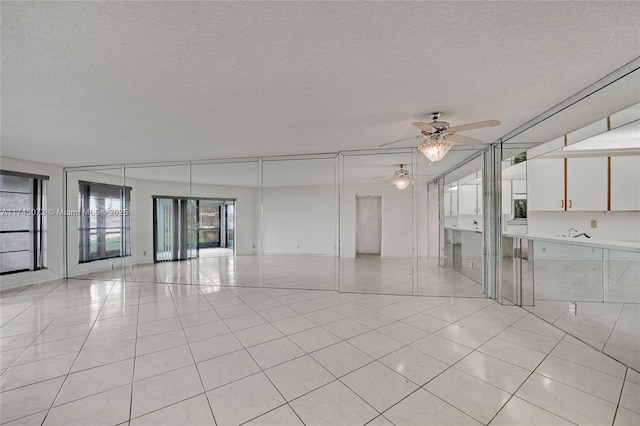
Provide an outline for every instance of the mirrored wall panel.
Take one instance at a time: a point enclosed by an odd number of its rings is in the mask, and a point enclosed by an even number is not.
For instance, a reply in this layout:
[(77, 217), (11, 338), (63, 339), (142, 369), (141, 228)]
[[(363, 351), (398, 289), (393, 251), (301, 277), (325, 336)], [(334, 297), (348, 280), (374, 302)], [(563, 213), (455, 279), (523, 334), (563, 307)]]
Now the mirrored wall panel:
[(192, 223), (193, 211), (188, 199), (189, 191), (189, 176), (187, 163), (174, 163), (170, 164), (125, 165), (125, 184), (131, 191), (130, 217), (132, 233), (131, 245), (132, 255), (126, 259), (126, 281), (153, 282), (187, 284), (192, 283), (189, 261), (196, 254), (191, 248), (193, 240)]
[(249, 159), (245, 161), (209, 163), (196, 163), (191, 165), (191, 202), (193, 211), (192, 230), (193, 237), (192, 248), (195, 254), (192, 258), (192, 282), (202, 285), (243, 286), (259, 286), (259, 261), (258, 257), (260, 212), (259, 203), (259, 172), (257, 159)]
[[(429, 230), (429, 237), (436, 238), (435, 232), (439, 231), (440, 249), (439, 268), (433, 258), (419, 258), (418, 294), (432, 296), (484, 297), (482, 284), (483, 230), (483, 216), (482, 157), (477, 157), (453, 172), (445, 175), (441, 189), (431, 188), (432, 198), (439, 192), (439, 230)], [(437, 212), (431, 211), (431, 217), (435, 216)], [(433, 211), (436, 206), (429, 206)]]
[[(640, 235), (640, 105), (636, 104), (561, 135), (563, 127), (544, 122), (517, 137), (520, 141), (546, 135), (542, 143), (503, 162), (503, 186), (507, 177), (526, 175), (526, 228), (516, 223), (517, 201), (516, 180), (512, 181), (514, 209), (503, 230), (507, 239), (515, 239), (524, 232), (529, 243), (528, 252), (522, 251), (522, 257), (527, 256), (527, 266), (533, 267), (533, 287), (531, 303), (523, 303), (523, 307), (592, 346), (635, 368), (640, 368), (640, 334), (637, 325), (640, 320), (640, 288), (637, 284)], [(562, 114), (575, 113), (576, 108), (572, 107)]]
[(342, 159), (342, 181), (340, 187), (340, 291), (347, 292), (411, 295), (413, 291), (414, 260), (413, 249), (413, 193), (416, 180), (411, 151), (397, 153), (376, 153), (355, 155), (343, 154)]
[(262, 165), (262, 283), (263, 287), (282, 288), (299, 288), (323, 290), (337, 290), (337, 269), (338, 198), (337, 189), (337, 155), (333, 155), (275, 158), (264, 159)]
[(65, 220), (67, 244), (66, 253), (67, 276), (75, 278), (103, 280), (124, 280), (125, 258), (132, 256), (132, 239), (130, 210), (131, 206), (132, 188), (124, 183), (122, 166), (110, 166), (112, 167), (75, 169), (66, 173), (66, 189)]

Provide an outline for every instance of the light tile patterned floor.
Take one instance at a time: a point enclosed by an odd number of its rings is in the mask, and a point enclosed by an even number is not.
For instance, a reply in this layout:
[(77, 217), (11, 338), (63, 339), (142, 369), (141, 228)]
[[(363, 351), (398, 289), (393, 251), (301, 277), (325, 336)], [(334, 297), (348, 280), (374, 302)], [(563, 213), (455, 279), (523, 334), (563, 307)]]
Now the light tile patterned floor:
[(1, 420), (3, 424), (110, 424), (269, 425), (345, 425), (580, 424), (640, 424), (640, 375), (523, 310), (478, 298), (421, 297), (343, 293), (330, 291), (229, 287), (71, 279), (55, 281), (2, 292)]

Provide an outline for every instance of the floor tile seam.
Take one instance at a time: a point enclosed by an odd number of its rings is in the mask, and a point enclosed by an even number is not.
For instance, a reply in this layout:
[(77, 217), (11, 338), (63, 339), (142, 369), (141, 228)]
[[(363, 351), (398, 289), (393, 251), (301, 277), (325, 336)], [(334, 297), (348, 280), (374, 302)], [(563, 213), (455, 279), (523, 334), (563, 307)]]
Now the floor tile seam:
[[(266, 377), (273, 387), (280, 395), (287, 404), (288, 406), (288, 402), (287, 399), (282, 393), (275, 385), (271, 379), (266, 373), (264, 369), (262, 367), (256, 360), (252, 354), (246, 349), (241, 349), (246, 352), (260, 371), (258, 372), (261, 373), (265, 377)], [(197, 364), (196, 365), (196, 370), (201, 381), (203, 387), (205, 391), (205, 395), (208, 392), (201, 376), (200, 371)], [(213, 408), (207, 396), (207, 400), (213, 416), (215, 421), (215, 415), (213, 412)], [(224, 386), (229, 384), (243, 379), (252, 375), (249, 375), (225, 384), (220, 386)], [(222, 320), (227, 328), (233, 333), (233, 330), (230, 329), (228, 325), (224, 319), (222, 319)], [(212, 307), (215, 311), (215, 308), (207, 298), (208, 303), (212, 306)], [(296, 414), (292, 407), (290, 407), (293, 412), (299, 417), (297, 413)], [(198, 290), (203, 294), (200, 288), (198, 286)], [(234, 336), (237, 340), (237, 335), (236, 337), (234, 333)], [(304, 353), (306, 354), (302, 356), (306, 356), (308, 354)], [(303, 424), (305, 423), (300, 419)], [(254, 373), (254, 374), (258, 374), (259, 373)], [(217, 311), (216, 309), (216, 313), (218, 313)], [(292, 342), (294, 345), (296, 344)], [(316, 363), (318, 362), (314, 360)], [(324, 368), (322, 365), (320, 366)], [(331, 374), (330, 371), (329, 374)]]
[[(89, 331), (79, 350), (65, 377), (60, 387), (57, 391), (54, 397), (44, 418), (42, 423), (44, 424), (51, 410), (54, 406), (55, 402), (59, 396), (62, 389), (67, 381), (73, 367), (77, 361), (79, 355), (87, 341), (88, 338), (91, 331), (95, 325), (96, 319), (94, 319)], [(110, 288), (106, 295), (105, 300), (103, 300), (100, 310), (98, 311), (98, 315), (106, 303), (106, 299), (111, 293), (117, 282), (113, 281)]]
[[(27, 366), (34, 363), (38, 362), (42, 362), (48, 360), (56, 358), (60, 358), (66, 356), (68, 356), (74, 353), (78, 353), (81, 351), (79, 350), (77, 351), (73, 351), (57, 354), (58, 355), (49, 356), (37, 359), (23, 363), (17, 364), (15, 364), (15, 361), (11, 366), (12, 368), (17, 367)], [(7, 366), (6, 370), (10, 369)]]
[[(293, 399), (287, 402), (289, 405), (297, 400), (298, 400), (311, 393), (337, 382), (344, 386), (357, 397), (361, 400), (368, 406), (373, 409), (376, 414), (372, 419), (367, 422), (368, 423), (382, 414), (381, 412), (374, 407), (354, 390), (352, 389), (345, 383), (330, 372), (334, 376), (334, 380), (327, 383)], [(291, 408), (302, 421), (302, 419), (292, 405)]]
[[(37, 380), (37, 381), (21, 385), (7, 389), (3, 387), (0, 393), (0, 395), (20, 389), (25, 388), (29, 386), (39, 384), (47, 381), (64, 377), (68, 374), (66, 373), (61, 373), (61, 374), (43, 379)], [(6, 369), (5, 372), (6, 374)]]
[(628, 368), (626, 372), (625, 371), (625, 376), (622, 389), (621, 389), (618, 401), (618, 403), (615, 410), (613, 419), (612, 424), (615, 424), (615, 421), (620, 408), (620, 407), (624, 408), (633, 412), (637, 412), (636, 410), (632, 410), (626, 407), (622, 406), (621, 405), (622, 393), (623, 395), (624, 390), (624, 386), (627, 382), (626, 378), (628, 374)]
[[(288, 336), (292, 334), (296, 334), (297, 333), (292, 333), (288, 335), (282, 332), (279, 328), (274, 325), (268, 320), (261, 315), (260, 315), (259, 311), (257, 311), (252, 307), (248, 305), (245, 302), (245, 305), (249, 307), (252, 311), (265, 321), (268, 324), (275, 328), (279, 332), (283, 334), (283, 335), (284, 336), (273, 339), (267, 341), (262, 343), (267, 343), (280, 338), (286, 338), (297, 347), (301, 350), (307, 355), (308, 353), (291, 339)], [(235, 338), (239, 341), (244, 348), (249, 354), (256, 363), (262, 370), (262, 368), (256, 361), (251, 353), (249, 353), (248, 349), (235, 333), (239, 331), (242, 331), (251, 329), (257, 327), (262, 326), (265, 324), (260, 324), (243, 329), (239, 330), (232, 330), (228, 325), (225, 320), (226, 319), (221, 318), (225, 325), (233, 333)], [(314, 323), (315, 324), (316, 323), (311, 320), (307, 318), (302, 314), (299, 313), (295, 316), (301, 316), (306, 319)], [(299, 332), (305, 331), (310, 329), (304, 329), (306, 330), (302, 330)], [(260, 345), (261, 343), (260, 344), (251, 346), (252, 347)], [(296, 359), (300, 357), (297, 357), (293, 359)], [(285, 306), (287, 305), (283, 305), (281, 306)], [(339, 339), (339, 336), (335, 336), (338, 337)], [(311, 327), (314, 328), (316, 327)], [(281, 364), (276, 364), (279, 365)]]
[[(464, 411), (437, 395), (431, 392), (425, 388), (426, 384), (420, 387), (419, 387), (408, 395), (385, 410), (381, 414), (383, 415), (388, 412), (403, 401), (411, 396), (417, 392), (422, 391), (426, 392), (430, 395), (438, 399), (454, 409), (459, 412), (477, 421), (481, 424), (483, 423)], [(444, 371), (439, 374), (430, 380), (427, 384), (433, 380), (437, 377), (444, 373)], [(448, 369), (444, 370), (447, 371)]]
[[(541, 377), (545, 379), (551, 380), (573, 389), (579, 392), (583, 393), (616, 407), (615, 412), (618, 412), (619, 404), (614, 403), (592, 394), (588, 392), (567, 384), (555, 379), (550, 378), (534, 371), (532, 375), (534, 374)], [(539, 406), (533, 402), (520, 395), (516, 395), (514, 392), (513, 396), (524, 400), (527, 402), (553, 414), (558, 417), (560, 417), (575, 424), (576, 423), (562, 416), (561, 414), (553, 412), (549, 410)], [(523, 386), (524, 384), (529, 378), (523, 382)], [(521, 389), (519, 388), (516, 392), (517, 392)], [(614, 420), (612, 419), (612, 425)]]
[[(6, 368), (7, 370), (15, 364), (28, 348), (35, 345), (32, 343), (36, 342), (55, 320), (63, 312), (65, 308), (62, 308), (58, 314), (51, 319), (44, 328), (38, 332), (33, 340), (25, 347), (23, 352)], [(15, 336), (22, 334), (32, 334), (30, 333), (21, 333)], [(13, 336), (5, 336), (8, 337), (15, 337)], [(68, 304), (64, 306), (66, 307), (68, 305)], [(20, 347), (16, 349), (21, 349)], [(63, 340), (65, 339), (60, 339)]]
[[(196, 395), (191, 396), (186, 398), (172, 403), (162, 407), (157, 408), (153, 410), (137, 416), (135, 417), (130, 417), (128, 421), (129, 422), (140, 418), (148, 415), (154, 413), (181, 403), (204, 395), (206, 398), (206, 392), (203, 392)], [(215, 417), (214, 420), (215, 422)]]
[(481, 355), (486, 356), (505, 363), (518, 368), (528, 371), (529, 373), (533, 373), (535, 369), (531, 370), (522, 366), (513, 363), (509, 361), (503, 359), (491, 354), (480, 351), (480, 347), (474, 350), (456, 362), (456, 364), (466, 358), (472, 354), (476, 352)]
[[(551, 413), (556, 416), (575, 424), (575, 422), (573, 422), (559, 414), (538, 405), (516, 394), (520, 391), (520, 390), (529, 380), (535, 374), (539, 375), (539, 376), (547, 378), (547, 377), (535, 372), (540, 366), (547, 358), (553, 350), (559, 345), (562, 340), (560, 340), (554, 347), (540, 362), (536, 367), (518, 387), (513, 393), (509, 400), (502, 407), (506, 406), (513, 397), (517, 397), (524, 400), (529, 403), (539, 408)], [(579, 392), (588, 393), (578, 389), (574, 388), (575, 389), (579, 391)], [(554, 380), (553, 378), (549, 380)], [(497, 415), (499, 413), (499, 412), (495, 414)], [(567, 384), (562, 383), (563, 385)], [(492, 419), (491, 421), (493, 421), (493, 417)]]
[[(200, 373), (194, 353), (186, 333), (182, 319), (178, 315), (178, 319), (180, 323), (182, 332), (185, 339), (187, 343), (187, 346), (191, 355), (194, 367), (199, 380), (206, 399), (209, 406), (210, 411), (215, 423), (217, 423), (213, 407), (206, 392), (206, 388), (204, 384), (204, 381)], [(131, 411), (133, 407), (133, 382), (132, 384), (132, 394)], [(175, 307), (175, 299), (170, 291), (170, 293)], [(131, 420), (132, 410), (128, 419)], [(198, 286), (196, 289), (202, 294)], [(219, 316), (213, 307), (215, 313)], [(167, 374), (165, 372), (160, 374)], [(186, 368), (185, 366), (180, 368)], [(135, 368), (134, 373), (135, 375)]]
[(248, 424), (248, 423), (261, 417), (276, 410), (285, 406), (288, 406), (295, 415), (301, 421), (302, 425), (306, 425), (305, 424), (299, 416), (297, 412), (291, 407), (289, 403), (285, 401), (286, 402), (265, 412), (248, 420), (244, 421), (238, 425), (241, 426)]
[[(284, 337), (286, 338), (303, 352), (303, 355), (294, 358), (270, 367), (266, 369), (267, 370), (297, 359), (301, 358), (305, 356), (308, 356), (336, 380), (338, 379), (328, 370), (321, 364), (308, 354), (305, 350), (301, 348), (294, 342), (285, 335)], [(259, 364), (253, 355), (246, 348), (242, 350), (244, 350), (251, 358), (260, 370), (261, 373), (268, 379), (271, 384), (281, 396), (286, 403), (289, 404), (289, 402), (287, 399), (273, 382), (263, 367)], [(235, 338), (239, 340), (242, 345), (242, 342), (235, 335), (235, 331), (231, 330)], [(262, 318), (270, 324), (270, 322), (263, 317), (257, 312), (254, 310), (254, 312), (258, 314)], [(229, 328), (223, 318), (225, 325)], [(198, 368), (198, 373), (201, 379), (200, 373)], [(204, 386), (203, 382), (203, 387), (205, 388), (205, 392), (208, 392)], [(213, 413), (213, 407), (210, 405), (212, 411)], [(293, 407), (290, 407), (294, 412)], [(252, 310), (254, 309), (252, 308), (249, 306)], [(237, 380), (242, 380), (241, 378)], [(297, 413), (295, 414), (299, 417)], [(243, 377), (245, 378), (249, 376)]]
[(133, 407), (134, 389), (135, 371), (135, 367), (137, 355), (138, 337), (139, 328), (140, 320), (140, 301), (141, 295), (140, 286), (138, 286), (137, 293), (137, 307), (136, 311), (137, 315), (136, 328), (136, 333), (134, 341), (134, 349), (133, 358), (132, 373), (130, 388), (129, 411), (128, 417), (128, 421), (130, 421)]
[(18, 317), (21, 315), (33, 306), (34, 306), (35, 303), (32, 303), (32, 304), (26, 307), (18, 313), (5, 323), (3, 323), (0, 327), (0, 329), (8, 325)]
[(562, 339), (558, 340), (551, 349), (550, 349), (548, 353), (538, 349), (534, 349), (530, 347), (522, 345), (522, 344), (515, 342), (502, 338), (501, 338), (496, 335), (486, 342), (479, 346), (480, 347), (481, 347), (487, 343), (494, 339), (498, 339), (505, 342), (516, 345), (518, 347), (534, 351), (540, 354), (541, 354), (545, 355), (545, 359), (546, 358)]
[(16, 421), (22, 420), (26, 418), (37, 414), (44, 413), (48, 411), (48, 409), (44, 409), (21, 417), (13, 419), (6, 423), (1, 421), (2, 420), (0, 417), (0, 425), (3, 425), (18, 422)]
[[(38, 333), (32, 342), (26, 347), (25, 347), (23, 352), (7, 367), (6, 368), (7, 372), (11, 366), (12, 368), (15, 364), (16, 366), (23, 365), (25, 365), (29, 363), (21, 364), (16, 364), (16, 363), (20, 358), (29, 348), (33, 346), (37, 346), (38, 345), (33, 345), (34, 342), (43, 335), (45, 331), (49, 329), (49, 327), (55, 320), (57, 318), (61, 315), (64, 310), (74, 299), (72, 299), (62, 308), (58, 314), (51, 319), (43, 329), (39, 332)], [(79, 353), (87, 339), (89, 334), (95, 323), (95, 318), (92, 322), (92, 325), (89, 332), (85, 337), (85, 341), (84, 340), (83, 344), (78, 352), (79, 355)], [(111, 290), (115, 284), (116, 283), (112, 283), (112, 285), (110, 289), (108, 295), (111, 291)], [(72, 353), (74, 352), (70, 352), (66, 354), (60, 354), (63, 355), (69, 355), (67, 354)], [(73, 365), (69, 368), (71, 369)], [(27, 333), (22, 333), (25, 334), (29, 334)], [(7, 336), (10, 337), (14, 337), (12, 336)], [(76, 336), (79, 337), (81, 336)], [(60, 339), (63, 340), (65, 339)], [(77, 355), (76, 358), (77, 360)], [(52, 357), (47, 357), (50, 358)], [(74, 362), (75, 364), (75, 359)], [(32, 361), (35, 362), (37, 361)]]
[(109, 392), (113, 391), (113, 390), (126, 387), (131, 384), (127, 383), (123, 384), (93, 393), (82, 397), (69, 400), (59, 404), (55, 404), (46, 411), (50, 411), (50, 410), (77, 402), (89, 398)]
[[(615, 358), (611, 355), (604, 352), (605, 344), (602, 349), (598, 349), (592, 345), (588, 343), (583, 341), (578, 337), (566, 331), (565, 334), (579, 341), (590, 348), (618, 363), (627, 368), (631, 368), (625, 363)], [(543, 318), (539, 317), (534, 313), (530, 312), (531, 314), (551, 325), (555, 327), (559, 330), (565, 332), (557, 326), (556, 327), (555, 323), (550, 323)], [(563, 337), (559, 342), (564, 342), (571, 345), (580, 347), (582, 346), (576, 344), (569, 341), (565, 341)], [(568, 309), (564, 312), (568, 311)]]
[[(558, 354), (549, 353), (549, 356), (571, 363), (579, 365), (579, 366), (598, 373), (604, 374), (612, 378), (625, 381), (620, 377), (610, 373), (576, 361), (557, 355)], [(625, 377), (626, 375), (626, 370), (629, 368), (621, 364), (625, 369)]]
[(483, 345), (494, 338), (495, 338), (499, 335), (490, 335), (481, 331), (471, 329), (455, 323), (449, 325), (456, 325), (461, 328), (467, 331), (474, 333), (480, 333), (489, 336), (489, 338), (481, 343), (476, 347), (472, 347), (462, 343), (455, 341), (450, 338), (446, 336), (441, 336), (436, 334), (449, 326), (444, 327), (433, 333), (435, 335), (442, 338), (450, 341), (459, 345), (464, 346), (470, 349), (475, 350), (479, 347)]
[(623, 306), (623, 307), (620, 311), (614, 322), (613, 326), (611, 328), (603, 346), (603, 350), (607, 345), (613, 333), (622, 313), (624, 307), (624, 303)]
[[(511, 400), (515, 398), (525, 402), (526, 403), (535, 406), (535, 407), (563, 420), (573, 425), (579, 426), (579, 424), (566, 418), (559, 414), (551, 411), (545, 408), (518, 395), (514, 393), (498, 412), (491, 420), (488, 424), (490, 425), (491, 423), (498, 415), (508, 404)], [(527, 378), (525, 382), (529, 379)]]

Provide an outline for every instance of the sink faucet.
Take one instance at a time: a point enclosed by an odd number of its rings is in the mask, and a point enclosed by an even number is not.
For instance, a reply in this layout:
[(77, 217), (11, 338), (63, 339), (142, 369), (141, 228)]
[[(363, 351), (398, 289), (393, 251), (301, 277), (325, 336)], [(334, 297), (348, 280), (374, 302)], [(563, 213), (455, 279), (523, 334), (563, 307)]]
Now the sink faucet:
[(591, 236), (583, 232), (583, 233), (575, 235), (574, 234), (574, 238), (580, 237), (583, 236), (587, 238), (591, 238)]
[(568, 232), (568, 237), (571, 237), (571, 232), (574, 231), (577, 233), (578, 232), (577, 229), (573, 228), (570, 228)]

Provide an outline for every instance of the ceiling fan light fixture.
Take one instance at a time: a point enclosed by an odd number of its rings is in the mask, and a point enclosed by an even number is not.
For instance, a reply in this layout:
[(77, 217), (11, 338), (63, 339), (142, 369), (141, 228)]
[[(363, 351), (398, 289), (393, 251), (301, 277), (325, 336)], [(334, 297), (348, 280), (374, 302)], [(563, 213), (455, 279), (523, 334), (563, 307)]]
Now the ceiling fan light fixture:
[(404, 175), (400, 175), (393, 178), (392, 182), (396, 187), (397, 189), (401, 191), (406, 189), (407, 188), (413, 183), (413, 179), (409, 176), (405, 174)]
[(419, 146), (418, 145), (418, 150), (422, 153), (432, 162), (436, 162), (442, 160), (452, 147), (454, 144), (454, 142), (446, 140), (439, 139), (435, 140), (428, 140), (424, 142)]

